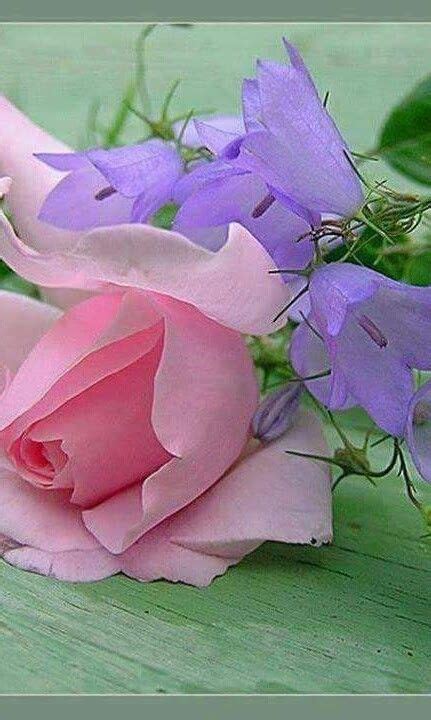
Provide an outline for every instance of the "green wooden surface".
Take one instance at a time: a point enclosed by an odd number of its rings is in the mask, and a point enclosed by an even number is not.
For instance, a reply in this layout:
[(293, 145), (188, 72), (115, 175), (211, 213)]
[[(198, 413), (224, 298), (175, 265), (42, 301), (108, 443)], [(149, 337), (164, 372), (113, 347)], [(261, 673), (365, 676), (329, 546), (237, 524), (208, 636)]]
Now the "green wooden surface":
[[(431, 619), (430, 607), (431, 543), (421, 538), (424, 529), (419, 515), (405, 499), (399, 481), (394, 477), (383, 480), (376, 490), (358, 478), (347, 481), (337, 490), (335, 501), (335, 541), (331, 547), (318, 549), (266, 544), (205, 590), (160, 582), (144, 585), (119, 577), (89, 585), (69, 585), (22, 572), (0, 563), (0, 692), (38, 692), (302, 692), (431, 692)], [(159, 97), (174, 77), (185, 77), (178, 109), (194, 106), (234, 110), (238, 79), (251, 72), (253, 55), (282, 57), (277, 38), (284, 32), (302, 49), (323, 90), (331, 89), (331, 106), (351, 144), (358, 150), (371, 146), (388, 107), (431, 69), (431, 26), (200, 26), (190, 30), (165, 28), (151, 40), (151, 85)], [(89, 101), (97, 94), (114, 104), (131, 68), (131, 46), (138, 30), (135, 26), (0, 26), (0, 89), (16, 99), (35, 119), (72, 144), (81, 136)]]

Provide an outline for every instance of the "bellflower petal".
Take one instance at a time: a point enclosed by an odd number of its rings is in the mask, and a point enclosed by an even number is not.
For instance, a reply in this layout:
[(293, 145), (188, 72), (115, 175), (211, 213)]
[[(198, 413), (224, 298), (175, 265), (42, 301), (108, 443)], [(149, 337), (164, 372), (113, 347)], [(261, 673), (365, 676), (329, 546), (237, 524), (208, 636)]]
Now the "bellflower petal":
[(253, 79), (246, 79), (243, 81), (242, 94), (242, 104), (244, 123), (247, 132), (262, 129), (263, 125), (262, 124), (260, 115), (261, 113), (259, 90), (257, 80)]
[(209, 183), (220, 178), (228, 178), (242, 173), (229, 165), (225, 161), (217, 159), (209, 163), (206, 161), (198, 162), (193, 165), (192, 171), (186, 174), (177, 182), (174, 190), (173, 199), (175, 203), (181, 205), (195, 192), (203, 188)]
[(140, 144), (110, 149), (97, 148), (87, 151), (86, 155), (89, 160), (102, 174), (111, 186), (126, 197), (135, 198), (148, 191), (161, 182), (163, 186), (163, 194), (165, 194), (165, 185), (169, 180), (173, 185), (182, 173), (181, 159), (174, 147), (158, 139), (153, 139)]
[[(310, 228), (308, 223), (280, 203), (271, 201), (270, 207), (260, 214), (256, 210), (264, 198), (268, 196), (266, 185), (257, 177), (250, 174), (226, 174), (221, 172), (220, 176), (210, 182), (204, 182), (200, 190), (192, 193), (179, 210), (174, 223), (174, 229), (196, 241), (195, 228), (212, 228), (224, 225), (226, 230), (228, 222), (237, 222), (247, 228), (252, 235), (257, 238), (273, 259), (276, 265), (290, 267), (295, 269), (305, 267), (311, 260), (313, 253), (312, 243), (306, 239), (296, 242), (299, 237), (307, 233)], [(214, 245), (214, 235), (202, 233), (199, 243), (209, 249), (218, 250), (222, 245)], [(216, 236), (218, 242), (224, 242), (227, 232), (223, 232)]]
[(53, 169), (63, 172), (75, 171), (89, 167), (89, 163), (87, 158), (85, 152), (79, 152), (75, 153), (71, 152), (65, 153), (34, 153), (34, 157)]
[(224, 130), (219, 127), (211, 125), (205, 122), (196, 119), (194, 122), (197, 133), (200, 140), (200, 145), (206, 147), (215, 154), (221, 153), (228, 145), (238, 137), (238, 133)]
[(51, 168), (67, 173), (46, 197), (39, 214), (39, 219), (57, 227), (78, 231), (130, 222), (145, 222), (162, 206), (171, 200), (175, 184), (182, 174), (182, 161), (174, 147), (160, 140), (150, 140), (141, 144), (107, 150), (98, 148), (78, 153), (38, 153), (36, 157)]
[(38, 219), (59, 228), (75, 231), (81, 231), (98, 227), (129, 222), (132, 210), (133, 200), (124, 197), (118, 193), (114, 193), (100, 201), (96, 199), (106, 186), (106, 181), (103, 177), (87, 160), (84, 166), (70, 172), (64, 177), (60, 181), (48, 195), (43, 203)]
[[(263, 123), (271, 137), (276, 139), (284, 147), (285, 184), (286, 194), (290, 194), (301, 204), (321, 212), (331, 212), (342, 215), (350, 215), (361, 205), (363, 198), (360, 182), (345, 156), (347, 147), (334, 122), (320, 100), (313, 82), (297, 50), (285, 42), (290, 57), (291, 65), (285, 66), (269, 61), (258, 62), (258, 84)], [(271, 172), (273, 164), (279, 159), (276, 154), (269, 157), (267, 171)]]
[(314, 358), (327, 356), (332, 372), (322, 394), (323, 381), (312, 381), (307, 384), (310, 390), (330, 408), (341, 409), (350, 398), (365, 409), (380, 427), (393, 435), (402, 436), (406, 422), (408, 406), (413, 390), (412, 368), (431, 370), (431, 288), (412, 287), (385, 277), (370, 269), (345, 263), (328, 265), (316, 270), (310, 279), (309, 296), (312, 309), (308, 321), (315, 331), (302, 325), (295, 331), (291, 349), (291, 358), (296, 371), (302, 376), (320, 371)]
[(331, 364), (327, 348), (314, 330), (316, 325), (316, 318), (310, 315), (307, 321), (300, 324), (293, 333), (290, 348), (290, 358), (293, 366), (298, 375), (303, 378), (321, 374), (324, 376), (308, 381), (304, 381), (307, 388), (321, 403), (330, 408), (346, 409), (355, 404), (348, 392), (344, 377), (341, 372), (325, 376), (324, 373), (331, 369)]
[(196, 148), (202, 146), (202, 140), (197, 128), (197, 123), (201, 122), (213, 129), (219, 130), (232, 136), (244, 133), (244, 124), (241, 117), (232, 115), (214, 115), (210, 116), (202, 116), (192, 122), (188, 122), (183, 132), (184, 120), (177, 121), (172, 128), (177, 139), (182, 131), (182, 143), (186, 146)]
[[(193, 229), (207, 227), (221, 224), (221, 216), (228, 222), (237, 221), (249, 229), (271, 254), (276, 263), (282, 262), (291, 267), (301, 267), (296, 258), (292, 241), (300, 223), (292, 221), (295, 215), (304, 221), (302, 228), (295, 239), (321, 224), (321, 214), (352, 216), (364, 200), (359, 180), (346, 155), (347, 146), (320, 100), (310, 75), (297, 50), (285, 42), (290, 61), (290, 66), (268, 61), (258, 61), (257, 79), (246, 79), (243, 84), (243, 111), (245, 132), (239, 132), (234, 136), (208, 124), (196, 123), (196, 129), (202, 141), (216, 156), (215, 162), (192, 169), (177, 195), (182, 206), (176, 226), (193, 238)], [(262, 193), (251, 210), (251, 218), (267, 215), (264, 222), (256, 224), (250, 221), (250, 207), (243, 194), (231, 190), (237, 184), (246, 185), (246, 181), (233, 179), (224, 166), (251, 177), (250, 183), (260, 183)], [(286, 215), (277, 217), (277, 225), (270, 222), (269, 213), (274, 200), (286, 208)], [(277, 252), (270, 248), (267, 229), (270, 224), (272, 234), (284, 235), (285, 249), (277, 242)], [(199, 241), (210, 247), (204, 233), (199, 232)], [(208, 186), (210, 181), (214, 180), (214, 172), (218, 173), (218, 185)], [(214, 212), (215, 197), (222, 206)], [(308, 264), (311, 254), (303, 252), (307, 259), (303, 268)], [(217, 164), (217, 171), (211, 169), (211, 164)]]

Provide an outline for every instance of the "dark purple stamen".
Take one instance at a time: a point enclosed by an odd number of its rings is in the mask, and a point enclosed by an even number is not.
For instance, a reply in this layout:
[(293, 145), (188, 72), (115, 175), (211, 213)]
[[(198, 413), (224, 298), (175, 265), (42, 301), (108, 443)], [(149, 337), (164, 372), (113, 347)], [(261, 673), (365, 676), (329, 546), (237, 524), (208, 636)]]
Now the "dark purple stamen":
[(103, 188), (95, 194), (94, 198), (98, 201), (102, 201), (102, 200), (106, 199), (117, 192), (115, 188), (111, 186), (108, 186)]
[(262, 216), (271, 206), (275, 202), (275, 197), (271, 194), (266, 195), (259, 204), (253, 209), (252, 214), (252, 218), (256, 219)]
[(373, 322), (368, 316), (362, 315), (359, 319), (359, 324), (365, 331), (374, 342), (381, 348), (387, 347), (388, 342), (386, 338), (377, 326)]

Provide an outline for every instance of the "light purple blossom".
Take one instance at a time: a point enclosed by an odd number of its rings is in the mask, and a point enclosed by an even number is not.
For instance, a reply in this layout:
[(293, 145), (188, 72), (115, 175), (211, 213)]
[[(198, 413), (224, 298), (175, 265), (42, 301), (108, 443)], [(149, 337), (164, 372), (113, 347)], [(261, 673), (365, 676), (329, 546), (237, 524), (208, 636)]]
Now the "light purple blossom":
[(228, 223), (234, 221), (241, 223), (262, 243), (278, 265), (296, 269), (305, 267), (312, 258), (313, 248), (309, 240), (297, 241), (312, 228), (320, 225), (322, 212), (350, 217), (362, 203), (363, 196), (359, 180), (346, 157), (347, 148), (335, 125), (320, 100), (312, 80), (298, 52), (285, 42), (291, 65), (286, 66), (268, 61), (259, 61), (257, 79), (245, 79), (243, 87), (243, 113), (245, 130), (243, 134), (226, 132), (202, 122), (195, 122), (202, 143), (216, 156), (212, 163), (202, 163), (176, 185), (175, 200), (181, 206), (173, 227), (211, 250), (218, 250), (226, 240)]
[(330, 370), (330, 375), (306, 382), (307, 387), (329, 409), (342, 409), (355, 405), (362, 406), (380, 427), (392, 435), (403, 436), (409, 403), (413, 390), (412, 368), (426, 370), (431, 368), (431, 288), (412, 287), (385, 277), (370, 269), (346, 263), (334, 263), (317, 269), (311, 277), (309, 289), (310, 312), (306, 322), (302, 322), (293, 333), (290, 351), (292, 364), (299, 376), (304, 378)]
[(428, 381), (418, 389), (412, 397), (409, 405), (406, 428), (406, 438), (412, 459), (418, 471), (424, 480), (431, 483), (431, 381)]
[(222, 247), (227, 239), (229, 222), (237, 222), (244, 226), (268, 251), (277, 266), (301, 269), (308, 265), (313, 255), (313, 245), (306, 239), (302, 242), (297, 242), (298, 238), (310, 232), (310, 224), (277, 201), (265, 207), (265, 201), (268, 197), (268, 188), (258, 176), (248, 173), (232, 171), (222, 162), (216, 160), (210, 164), (201, 165), (177, 184), (174, 199), (181, 206), (174, 221), (173, 229), (183, 234), (195, 242), (215, 252)]
[(51, 167), (67, 173), (46, 198), (38, 218), (55, 226), (78, 231), (121, 223), (147, 222), (152, 215), (165, 204), (171, 201), (175, 184), (183, 172), (182, 160), (174, 146), (159, 139), (153, 139), (140, 144), (107, 150), (98, 148), (79, 153), (56, 154), (40, 153), (35, 156)]

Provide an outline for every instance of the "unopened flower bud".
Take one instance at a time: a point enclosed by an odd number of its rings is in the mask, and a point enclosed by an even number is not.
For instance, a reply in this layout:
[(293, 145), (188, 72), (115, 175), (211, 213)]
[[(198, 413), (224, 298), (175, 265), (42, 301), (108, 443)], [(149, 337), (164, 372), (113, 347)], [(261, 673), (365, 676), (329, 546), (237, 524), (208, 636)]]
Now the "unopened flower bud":
[(431, 484), (431, 382), (429, 379), (425, 384), (420, 387), (414, 394), (411, 399), (408, 412), (405, 435), (407, 443), (413, 463), (423, 479)]
[(286, 432), (291, 426), (294, 420), (299, 404), (300, 397), (303, 389), (302, 383), (298, 382), (292, 382), (267, 396), (260, 404), (252, 420), (252, 428), (253, 436), (263, 442), (269, 442), (278, 438)]

